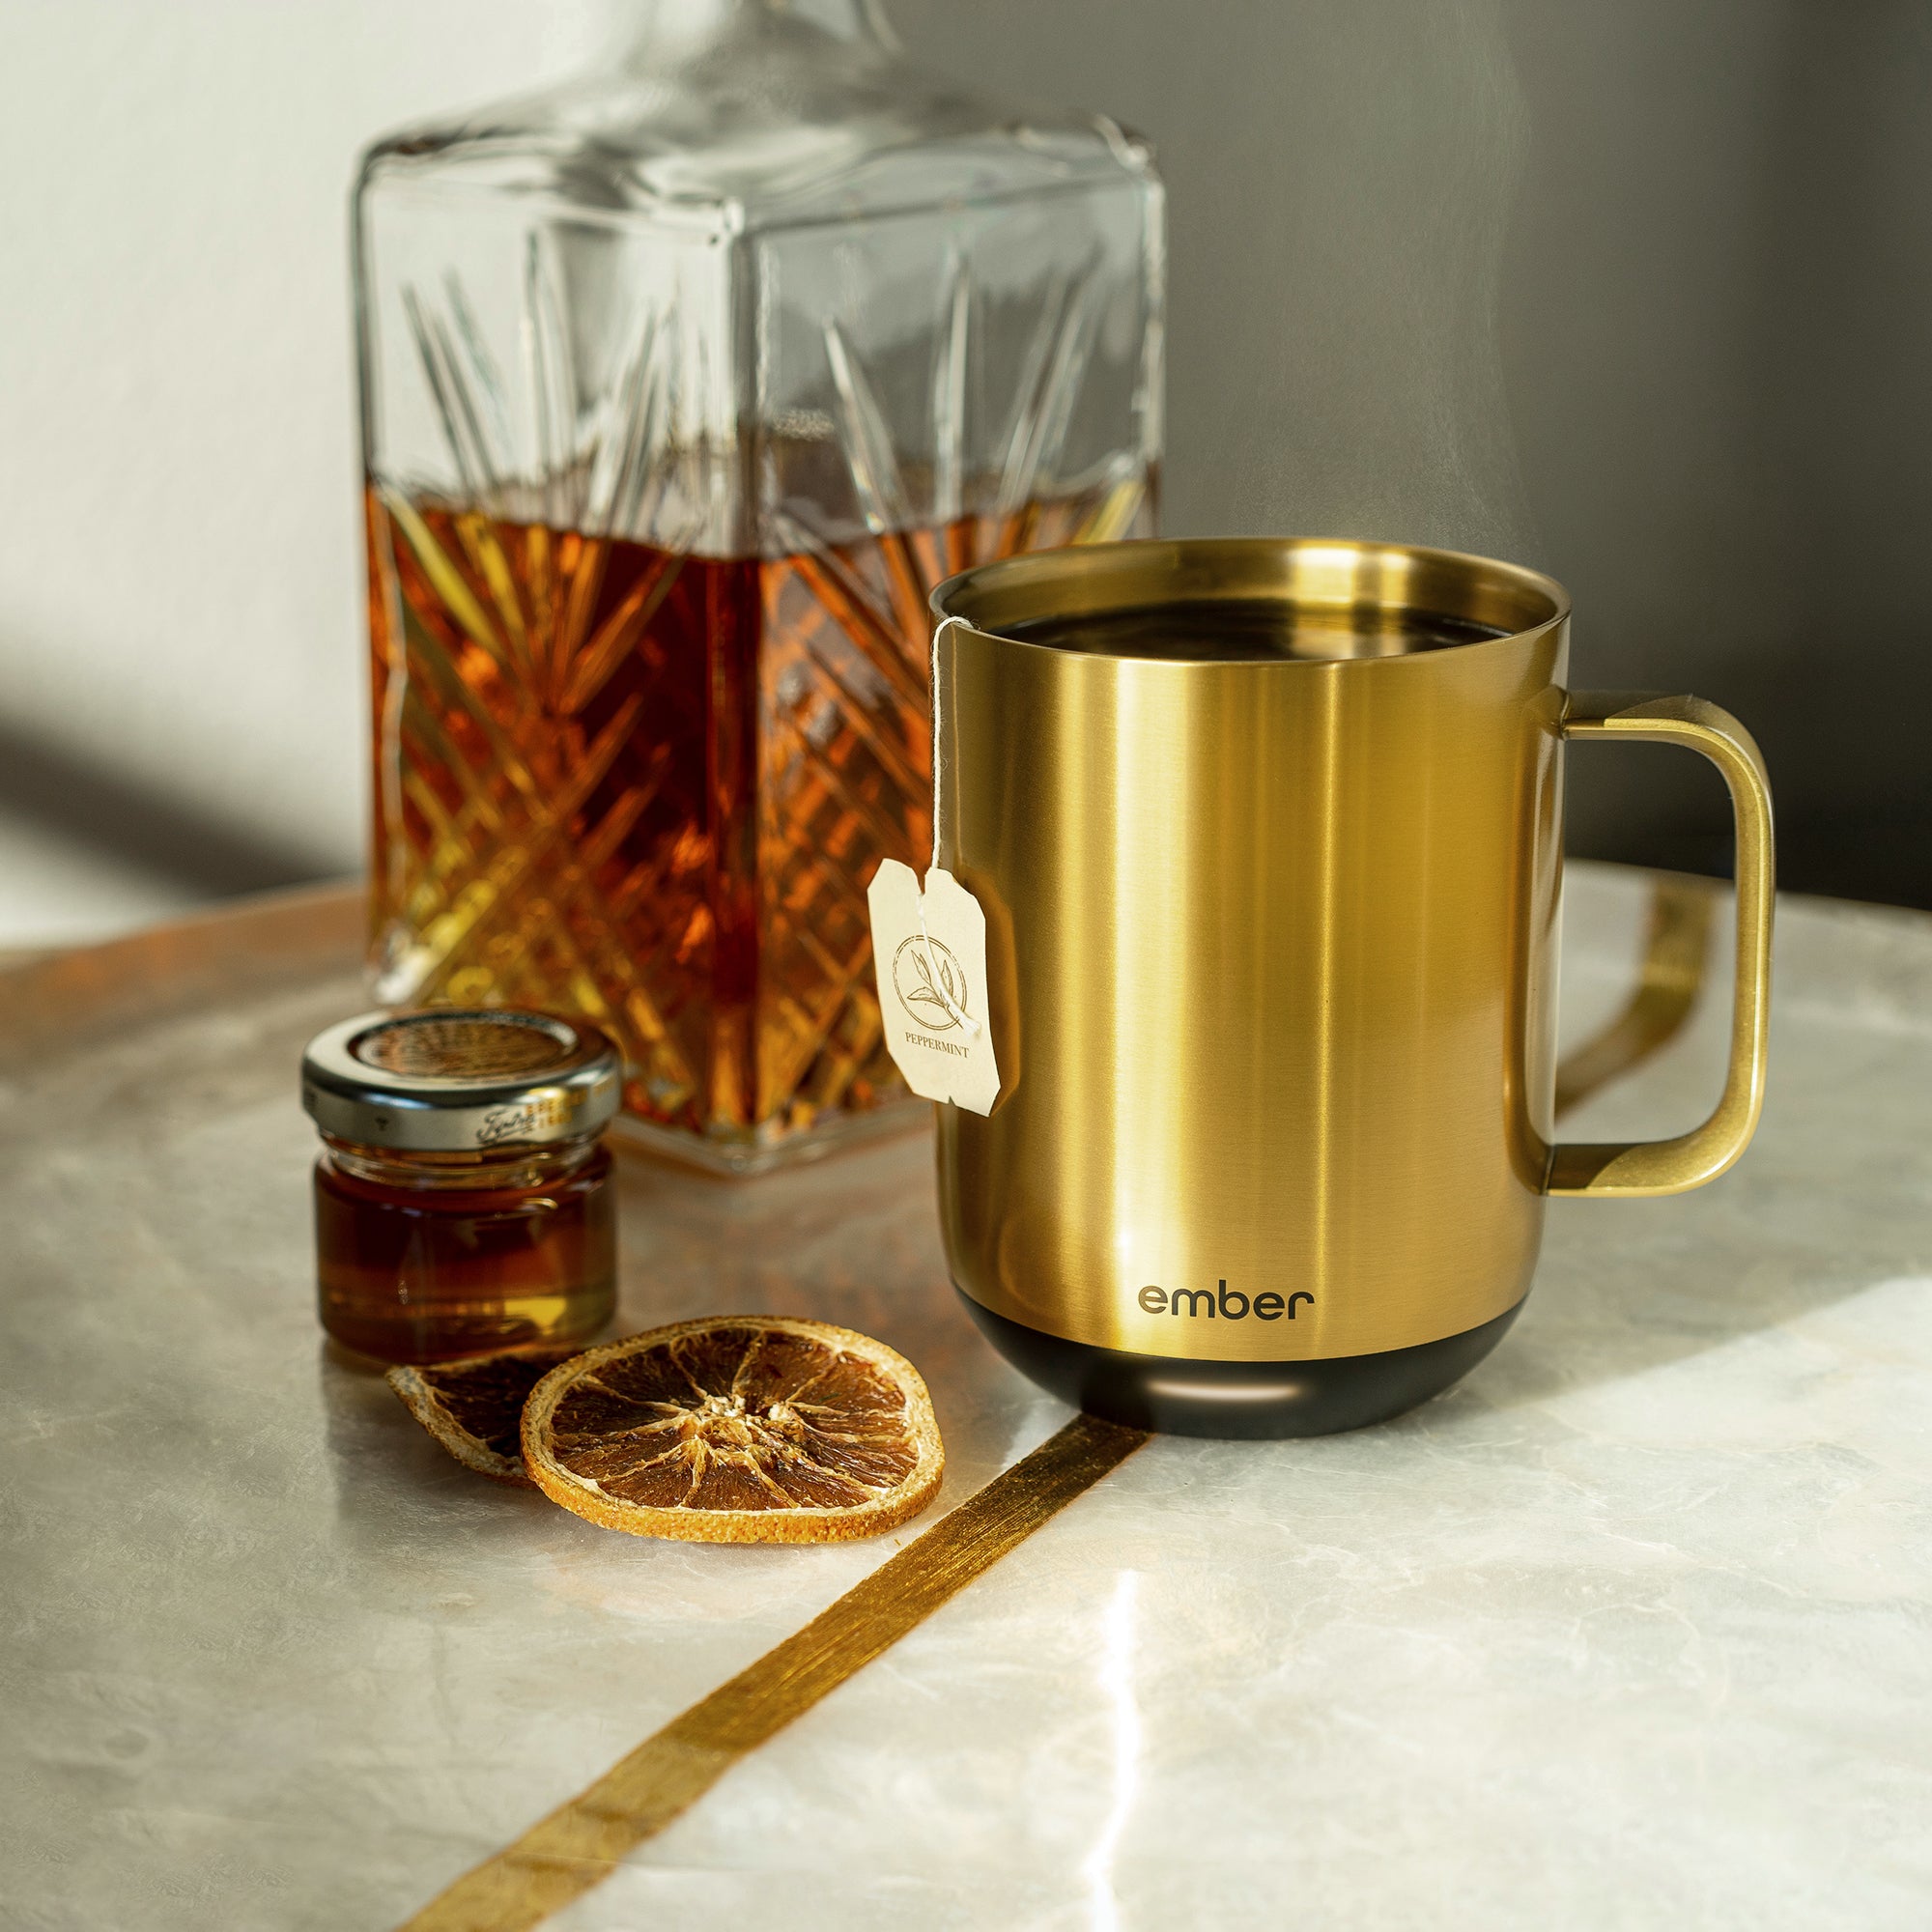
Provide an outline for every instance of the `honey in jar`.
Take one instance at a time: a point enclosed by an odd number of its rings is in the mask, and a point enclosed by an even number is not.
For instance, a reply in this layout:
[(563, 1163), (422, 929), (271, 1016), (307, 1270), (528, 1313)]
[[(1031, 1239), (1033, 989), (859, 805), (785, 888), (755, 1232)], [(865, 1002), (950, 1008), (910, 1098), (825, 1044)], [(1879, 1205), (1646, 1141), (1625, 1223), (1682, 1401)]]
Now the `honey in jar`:
[(588, 1339), (609, 1321), (615, 1304), (615, 1230), (610, 1155), (600, 1137), (620, 1102), (621, 1069), (615, 1049), (603, 1035), (580, 1023), (528, 1011), (441, 1008), (418, 1012), (364, 1015), (327, 1029), (308, 1044), (302, 1065), (303, 1099), (324, 1139), (314, 1177), (320, 1320), (327, 1334), (353, 1351), (388, 1362), (426, 1363), (519, 1345)]

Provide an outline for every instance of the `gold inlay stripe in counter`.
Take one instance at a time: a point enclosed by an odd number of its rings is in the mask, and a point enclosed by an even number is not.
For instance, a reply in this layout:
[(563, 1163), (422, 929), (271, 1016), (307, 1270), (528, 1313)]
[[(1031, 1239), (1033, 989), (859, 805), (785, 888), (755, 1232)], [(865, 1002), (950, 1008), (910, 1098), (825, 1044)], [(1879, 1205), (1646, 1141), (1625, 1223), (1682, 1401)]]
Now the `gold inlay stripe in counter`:
[(791, 1636), (658, 1731), (598, 1779), (498, 1853), (467, 1873), (407, 1921), (401, 1932), (526, 1932), (609, 1877), (619, 1861), (680, 1816), (736, 1764), (911, 1631), (1132, 1454), (1147, 1438), (1144, 1433), (1082, 1415), (977, 1492)]

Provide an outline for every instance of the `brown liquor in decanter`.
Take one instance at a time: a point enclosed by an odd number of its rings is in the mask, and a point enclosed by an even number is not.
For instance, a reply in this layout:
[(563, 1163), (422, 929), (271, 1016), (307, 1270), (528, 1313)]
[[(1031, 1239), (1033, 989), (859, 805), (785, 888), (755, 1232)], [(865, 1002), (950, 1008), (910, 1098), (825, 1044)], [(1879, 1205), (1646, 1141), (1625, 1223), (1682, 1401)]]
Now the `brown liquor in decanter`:
[(624, 1051), (628, 1125), (647, 1139), (753, 1168), (789, 1138), (868, 1115), (907, 1094), (885, 1048), (872, 976), (866, 887), (884, 857), (923, 868), (930, 853), (931, 768), (927, 593), (939, 580), (977, 561), (1063, 543), (1143, 533), (1151, 518), (1151, 476), (1145, 472), (1086, 495), (776, 557), (712, 558), (370, 488), (368, 500), (376, 796), (373, 876), (379, 996), (389, 1004), (537, 1007), (592, 1020)]
[(366, 150), (354, 201), (355, 304), (375, 666), (374, 989), (385, 1004), (515, 1001), (592, 1021), (622, 1046), (628, 1076), (620, 1130), (713, 1167), (744, 1173), (807, 1155), (925, 1104), (908, 1099), (882, 1044), (864, 892), (881, 858), (929, 863), (928, 591), (959, 567), (1030, 549), (1147, 533), (1161, 450), (1164, 192), (1146, 144), (1105, 116), (983, 99), (915, 64), (881, 32), (872, 0), (749, 0), (671, 6), (618, 0), (637, 20), (621, 50), (580, 75), (462, 116), (406, 127)]

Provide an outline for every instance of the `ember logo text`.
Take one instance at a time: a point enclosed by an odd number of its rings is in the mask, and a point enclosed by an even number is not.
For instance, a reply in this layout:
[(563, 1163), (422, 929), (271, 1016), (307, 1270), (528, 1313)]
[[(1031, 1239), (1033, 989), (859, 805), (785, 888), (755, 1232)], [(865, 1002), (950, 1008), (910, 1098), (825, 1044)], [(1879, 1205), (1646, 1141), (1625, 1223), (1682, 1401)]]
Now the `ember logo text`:
[(1140, 1289), (1138, 1296), (1139, 1307), (1151, 1316), (1165, 1314), (1198, 1319), (1245, 1320), (1250, 1314), (1264, 1321), (1296, 1318), (1299, 1304), (1315, 1305), (1314, 1294), (1301, 1290), (1285, 1297), (1270, 1290), (1251, 1298), (1240, 1291), (1231, 1293), (1226, 1279), (1218, 1282), (1218, 1292), (1180, 1289), (1170, 1292), (1154, 1284)]

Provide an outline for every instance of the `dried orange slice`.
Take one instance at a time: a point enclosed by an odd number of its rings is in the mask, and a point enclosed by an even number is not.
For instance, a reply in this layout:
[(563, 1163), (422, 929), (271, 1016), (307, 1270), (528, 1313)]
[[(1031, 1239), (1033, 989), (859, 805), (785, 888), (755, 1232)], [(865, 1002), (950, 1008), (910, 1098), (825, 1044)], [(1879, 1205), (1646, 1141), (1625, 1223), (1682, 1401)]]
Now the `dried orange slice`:
[(808, 1320), (748, 1315), (686, 1321), (594, 1349), (552, 1371), (533, 1390), (522, 1416), (524, 1460), (535, 1483), (554, 1501), (593, 1522), (636, 1534), (721, 1543), (800, 1543), (846, 1540), (889, 1530), (919, 1512), (936, 1492), (943, 1472), (943, 1449), (926, 1386), (912, 1365), (887, 1346), (850, 1330)]
[(529, 1346), (432, 1365), (392, 1367), (384, 1378), (422, 1426), (460, 1463), (498, 1481), (533, 1488), (521, 1455), (521, 1416), (530, 1391), (553, 1369), (582, 1351), (578, 1346)]

